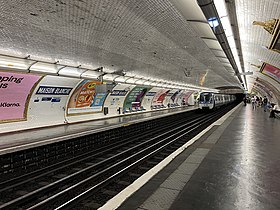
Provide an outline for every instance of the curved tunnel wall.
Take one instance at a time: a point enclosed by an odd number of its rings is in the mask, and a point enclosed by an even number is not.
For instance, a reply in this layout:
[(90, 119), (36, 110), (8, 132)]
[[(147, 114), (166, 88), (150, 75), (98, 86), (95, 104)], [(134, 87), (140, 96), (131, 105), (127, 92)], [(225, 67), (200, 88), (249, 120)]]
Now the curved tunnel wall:
[[(276, 68), (275, 72), (273, 72), (270, 74), (268, 74), (261, 70), (263, 72), (257, 72), (256, 74), (255, 81), (252, 88), (252, 93), (255, 90), (262, 90), (260, 91), (256, 91), (254, 92), (258, 92), (262, 97), (266, 96), (269, 98), (270, 102), (280, 104), (280, 70)], [(272, 78), (272, 73), (274, 73)]]
[[(187, 105), (194, 105), (193, 91), (173, 89), (166, 89), (157, 87), (145, 86), (139, 86), (127, 84), (103, 84), (99, 81), (81, 79), (57, 76), (0, 71), (0, 129), (0, 133), (8, 132), (40, 127), (57, 125), (92, 120), (118, 116), (126, 114), (133, 114), (139, 112), (156, 110)], [(104, 107), (108, 108), (108, 113), (104, 115)]]

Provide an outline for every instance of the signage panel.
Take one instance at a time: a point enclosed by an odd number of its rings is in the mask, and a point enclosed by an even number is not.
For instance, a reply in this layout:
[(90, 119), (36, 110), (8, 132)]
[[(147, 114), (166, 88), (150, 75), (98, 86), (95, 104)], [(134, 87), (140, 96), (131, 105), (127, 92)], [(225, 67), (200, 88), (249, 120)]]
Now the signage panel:
[(128, 92), (128, 90), (113, 90), (110, 95), (113, 96), (125, 96)]
[(37, 95), (41, 94), (48, 95), (69, 95), (72, 89), (72, 88), (65, 87), (61, 87), (45, 86), (39, 86), (38, 90), (36, 92)]

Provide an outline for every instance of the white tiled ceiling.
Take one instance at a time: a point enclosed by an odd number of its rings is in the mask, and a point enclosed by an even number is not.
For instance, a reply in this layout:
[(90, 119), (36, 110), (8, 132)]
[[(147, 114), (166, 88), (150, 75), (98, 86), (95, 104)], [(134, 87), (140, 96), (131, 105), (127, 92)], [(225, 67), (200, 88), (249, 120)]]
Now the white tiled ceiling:
[[(82, 66), (82, 68), (95, 68), (103, 65), (106, 71), (110, 72), (123, 69), (131, 75), (136, 75), (145, 79), (154, 78), (162, 80), (199, 85), (212, 88), (220, 86), (239, 86), (238, 82), (230, 68), (225, 68), (222, 62), (214, 54), (215, 50), (210, 50), (207, 45), (217, 45), (215, 41), (201, 39), (201, 33), (208, 33), (204, 26), (194, 26), (186, 20), (204, 20), (195, 0), (168, 0), (48, 0), (44, 1), (32, 0), (0, 0), (0, 54), (22, 57), (29, 55), (33, 59), (41, 61), (56, 62), (73, 66)], [(252, 48), (257, 53), (263, 53), (264, 49), (254, 44), (250, 44), (251, 40), (248, 35), (248, 43), (243, 46), (248, 63), (255, 57), (249, 54)], [(267, 44), (263, 38), (268, 36), (260, 29), (256, 28), (246, 32), (252, 35), (252, 30), (257, 30), (259, 34), (256, 39), (263, 45)], [(264, 52), (262, 59), (268, 58), (277, 64), (276, 54)], [(239, 0), (238, 6), (252, 7)], [(186, 8), (187, 10), (178, 11), (178, 5)], [(205, 75), (205, 83), (201, 84), (201, 78)], [(244, 11), (238, 11), (244, 14), (244, 19), (248, 19)], [(189, 71), (189, 76), (186, 76), (185, 71)], [(223, 52), (217, 54), (223, 56)]]
[[(280, 17), (280, 0), (235, 0), (236, 4), (236, 8), (240, 35), (242, 49), (243, 53), (245, 70), (248, 71), (253, 71), (255, 75), (259, 74), (257, 73), (260, 70), (250, 64), (261, 65), (263, 61), (269, 63), (279, 68), (280, 68), (280, 54), (276, 52), (266, 49), (270, 42), (272, 37), (269, 33), (260, 26), (252, 25), (253, 21), (260, 21), (264, 22), (274, 18), (276, 19)], [(247, 76), (249, 83), (249, 91), (252, 86), (255, 80), (256, 76), (248, 76)]]

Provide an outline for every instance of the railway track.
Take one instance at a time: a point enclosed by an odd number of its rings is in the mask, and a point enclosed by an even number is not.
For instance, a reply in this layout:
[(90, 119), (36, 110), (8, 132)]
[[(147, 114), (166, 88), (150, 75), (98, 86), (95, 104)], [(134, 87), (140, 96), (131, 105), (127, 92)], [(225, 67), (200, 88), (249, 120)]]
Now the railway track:
[(140, 135), (128, 136), (124, 139), (118, 139), (98, 148), (56, 163), (29, 173), (0, 182), (0, 209), (95, 209), (101, 206), (109, 199), (163, 159), (185, 143), (195, 135), (221, 116), (228, 111), (229, 107), (211, 113), (185, 116), (181, 115), (174, 116), (156, 123), (151, 130), (143, 131)]

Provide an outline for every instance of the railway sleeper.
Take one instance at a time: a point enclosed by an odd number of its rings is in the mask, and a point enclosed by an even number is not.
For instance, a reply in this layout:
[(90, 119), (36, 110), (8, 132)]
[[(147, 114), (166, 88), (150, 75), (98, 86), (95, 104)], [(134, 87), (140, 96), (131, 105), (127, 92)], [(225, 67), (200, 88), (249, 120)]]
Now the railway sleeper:
[(138, 168), (141, 170), (146, 171), (150, 170), (151, 168), (152, 167), (144, 166), (139, 166)]
[(132, 177), (137, 177), (137, 178), (141, 176), (141, 174), (132, 172), (129, 172), (128, 175)]

